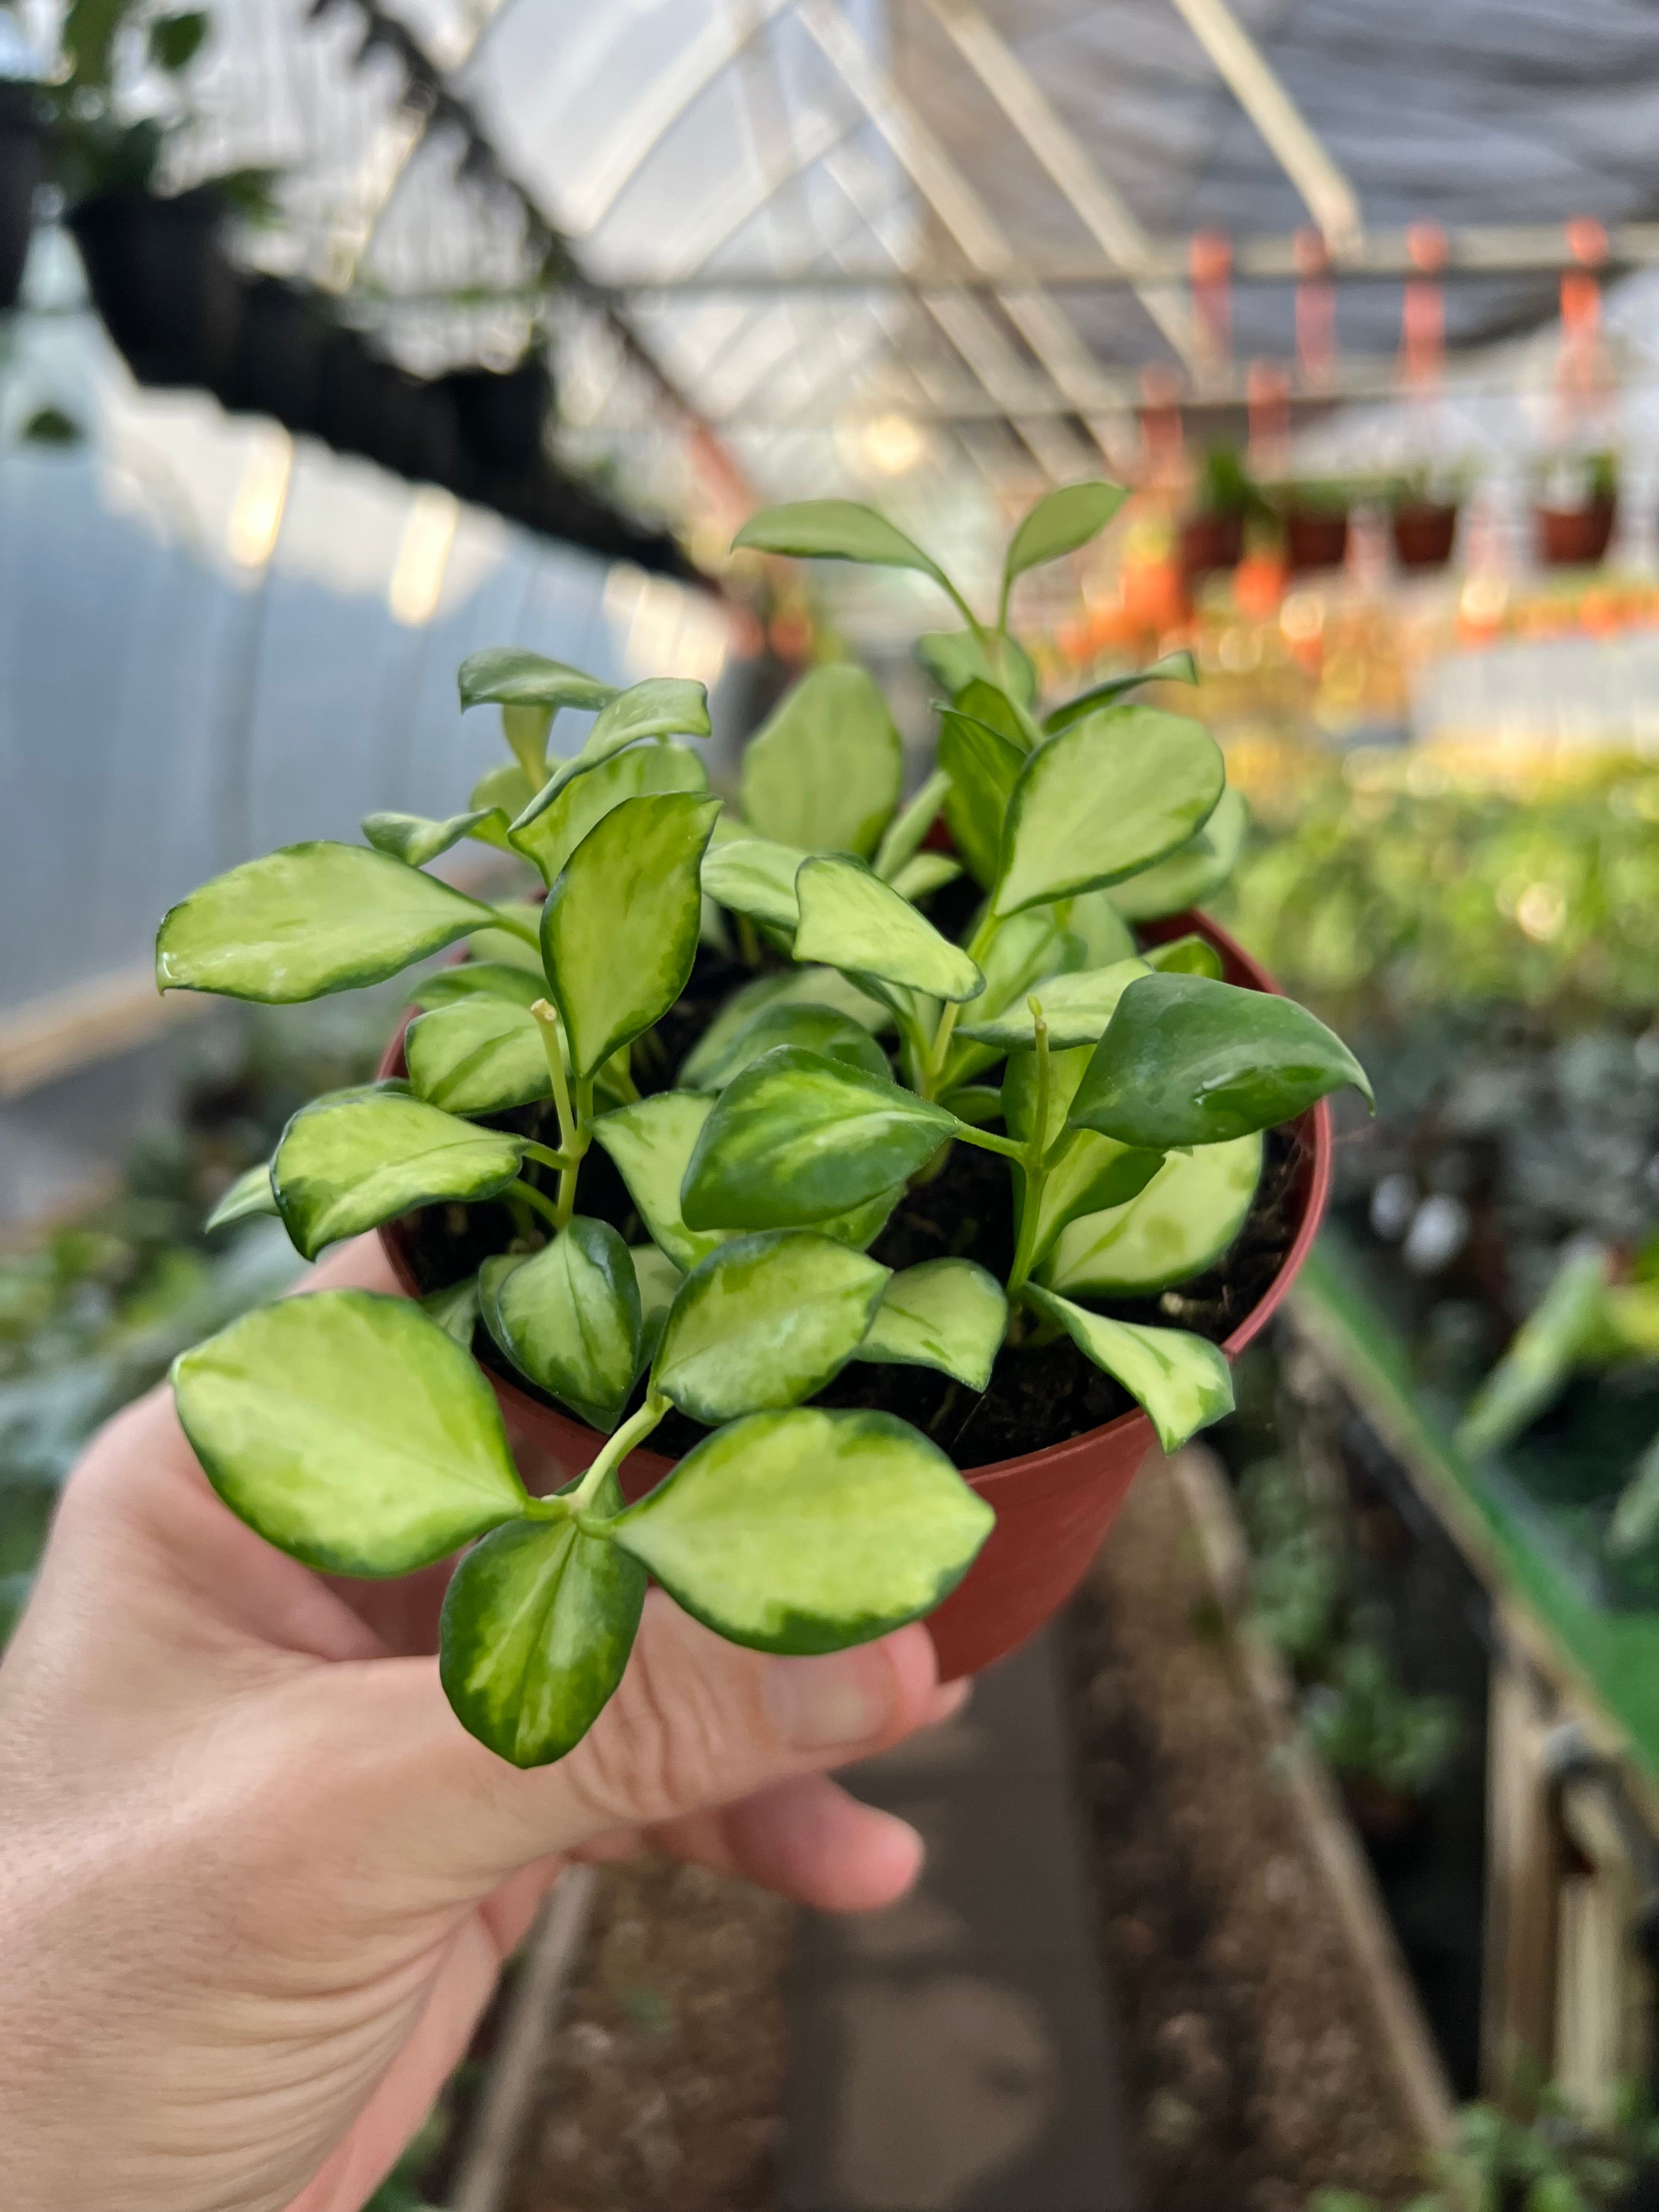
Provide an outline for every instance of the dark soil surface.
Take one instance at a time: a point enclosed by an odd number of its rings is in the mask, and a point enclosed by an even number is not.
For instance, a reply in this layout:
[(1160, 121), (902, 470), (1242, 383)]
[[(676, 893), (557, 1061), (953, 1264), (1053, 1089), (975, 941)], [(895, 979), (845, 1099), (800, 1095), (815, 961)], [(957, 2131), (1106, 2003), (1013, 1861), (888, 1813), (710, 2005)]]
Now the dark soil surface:
[(507, 2212), (773, 2212), (775, 2203), (775, 2154), (786, 2063), (782, 1977), (795, 1915), (781, 1899), (695, 1868), (645, 1860), (603, 1870), (592, 1924), (548, 2051), (546, 2068), (507, 2202)]
[[(1064, 1340), (1006, 1346), (982, 1397), (927, 1369), (851, 1364), (811, 1402), (888, 1410), (927, 1431), (966, 1469), (1061, 1443), (1134, 1409), (1130, 1396)], [(1113, 1318), (1184, 1328), (1220, 1343), (1257, 1304), (1280, 1268), (1294, 1236), (1300, 1140), (1292, 1130), (1269, 1133), (1261, 1186), (1241, 1233), (1218, 1267), (1152, 1300), (1092, 1303)], [(1005, 1159), (957, 1143), (932, 1181), (911, 1187), (872, 1249), (872, 1256), (895, 1268), (948, 1255), (970, 1257), (1006, 1279), (1013, 1249), (1011, 1172)], [(411, 1261), (423, 1292), (460, 1281), (489, 1255), (507, 1249), (514, 1231), (504, 1207), (446, 1206), (412, 1215)], [(684, 994), (653, 1033), (648, 1054), (636, 1050), (636, 1076), (643, 1091), (670, 1087), (674, 1072), (717, 1010), (751, 971), (704, 950)], [(617, 1170), (596, 1146), (582, 1164), (579, 1208), (614, 1224), (629, 1243), (645, 1235)], [(557, 1146), (556, 1120), (550, 1103), (488, 1118), (489, 1122)], [(707, 1431), (676, 1413), (653, 1435), (650, 1449), (672, 1459), (686, 1452)], [(482, 1328), (471, 1348), (481, 1362), (533, 1397), (541, 1394), (508, 1367)], [(526, 1164), (530, 1178), (550, 1185), (553, 1176)]]
[(1368, 1999), (1320, 1875), (1275, 1777), (1268, 1732), (1214, 1625), (1213, 1602), (1177, 1491), (1155, 1459), (1145, 1468), (1067, 1622), (1066, 1645), (1082, 1796), (1093, 1835), (1092, 1861), (1106, 1976), (1118, 2003), (1135, 2162), (1148, 2212), (1300, 2212), (1317, 2188), (1346, 2186), (1395, 2206), (1420, 2185), (1420, 2149), (1395, 2097)]

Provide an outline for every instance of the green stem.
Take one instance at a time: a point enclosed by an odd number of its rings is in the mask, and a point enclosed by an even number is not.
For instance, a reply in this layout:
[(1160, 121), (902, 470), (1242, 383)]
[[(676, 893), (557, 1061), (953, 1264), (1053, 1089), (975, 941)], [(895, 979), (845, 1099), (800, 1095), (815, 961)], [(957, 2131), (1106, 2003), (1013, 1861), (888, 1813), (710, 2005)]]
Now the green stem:
[(994, 668), (999, 665), (993, 658), (990, 648), (990, 635), (976, 617), (966, 599), (955, 586), (940, 572), (940, 581), (958, 608), (979, 645), (988, 667)]
[[(540, 1028), (559, 1121), (562, 1152), (566, 1162), (561, 1166), (555, 1225), (562, 1230), (574, 1213), (579, 1164), (588, 1145), (586, 1129), (573, 1110), (561, 1031), (556, 1011), (546, 1000), (538, 1000), (531, 1010)], [(591, 1109), (591, 1082), (587, 1088)]]
[(625, 1050), (614, 1056), (606, 1071), (606, 1080), (610, 1088), (618, 1094), (625, 1103), (639, 1103), (640, 1094), (632, 1074), (630, 1055)]
[(953, 1033), (960, 1011), (960, 1002), (947, 1001), (943, 1005), (931, 1048), (926, 1061), (927, 1088), (924, 1095), (931, 1098), (936, 1094), (948, 1056)]
[[(669, 1401), (649, 1391), (641, 1409), (609, 1437), (586, 1473), (578, 1488), (560, 1500), (572, 1518), (583, 1514), (610, 1472), (620, 1464), (632, 1449), (656, 1428), (670, 1409)], [(610, 1524), (594, 1521), (585, 1527), (585, 1534), (602, 1534)]]
[(1028, 1000), (1035, 1022), (1036, 1094), (1034, 1119), (1024, 1158), (1019, 1225), (1014, 1257), (1007, 1285), (1008, 1295), (1016, 1297), (1027, 1281), (1033, 1261), (1043, 1189), (1048, 1173), (1048, 1127), (1051, 1091), (1051, 1073), (1048, 1030), (1039, 1002), (1034, 996)]
[(556, 1232), (566, 1224), (560, 1218), (554, 1203), (543, 1192), (522, 1178), (519, 1178), (507, 1187), (507, 1197), (526, 1204), (544, 1218)]
[(543, 1165), (557, 1171), (562, 1171), (574, 1166), (576, 1163), (565, 1154), (553, 1150), (534, 1140), (526, 1139), (524, 1145), (524, 1154)]
[(1027, 1147), (1012, 1139), (978, 1127), (951, 1116), (956, 1124), (952, 1134), (956, 1139), (1000, 1154), (1024, 1165), (1027, 1158)]
[(495, 925), (518, 937), (540, 952), (540, 935), (538, 923), (527, 916), (521, 915), (511, 906), (496, 906), (490, 909), (495, 919)]
[(762, 948), (760, 940), (751, 919), (747, 914), (739, 912), (735, 916), (739, 954), (744, 964), (752, 969), (758, 969), (762, 962)]

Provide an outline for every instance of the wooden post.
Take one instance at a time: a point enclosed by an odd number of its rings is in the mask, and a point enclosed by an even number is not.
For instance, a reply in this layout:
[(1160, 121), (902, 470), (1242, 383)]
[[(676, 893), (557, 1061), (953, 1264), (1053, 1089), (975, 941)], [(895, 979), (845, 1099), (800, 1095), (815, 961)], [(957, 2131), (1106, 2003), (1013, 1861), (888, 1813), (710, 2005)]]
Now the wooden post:
[(1492, 1665), (1488, 1721), (1487, 1814), (1487, 1876), (1481, 2034), (1481, 2071), (1484, 2093), (1497, 2102), (1512, 2104), (1525, 2077), (1547, 2078), (1555, 2061), (1558, 1923), (1564, 1852), (1556, 1796), (1543, 1755), (1553, 1718), (1531, 1672), (1505, 1629)]

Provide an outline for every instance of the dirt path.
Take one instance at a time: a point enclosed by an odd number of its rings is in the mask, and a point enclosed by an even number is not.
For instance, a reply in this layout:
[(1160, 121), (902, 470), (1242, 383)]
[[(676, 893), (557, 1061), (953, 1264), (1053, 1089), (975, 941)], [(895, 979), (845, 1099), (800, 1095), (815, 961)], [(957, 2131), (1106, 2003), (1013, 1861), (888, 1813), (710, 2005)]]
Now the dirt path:
[(1290, 1813), (1264, 1723), (1229, 1654), (1190, 1523), (1172, 1480), (1155, 1463), (1144, 1471), (1069, 1620), (1066, 1644), (1109, 1984), (1118, 2008), (1139, 2176), (1148, 2212), (1300, 2212), (1320, 2185), (1361, 2188), (1393, 2204), (1419, 2186), (1419, 2158), (1331, 1903)]

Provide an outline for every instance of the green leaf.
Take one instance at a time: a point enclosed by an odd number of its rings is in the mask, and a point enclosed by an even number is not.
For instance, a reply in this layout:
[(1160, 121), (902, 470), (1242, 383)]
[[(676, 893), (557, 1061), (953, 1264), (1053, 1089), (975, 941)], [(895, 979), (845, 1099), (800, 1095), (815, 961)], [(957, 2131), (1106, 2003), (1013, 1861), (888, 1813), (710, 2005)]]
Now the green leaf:
[(629, 1247), (640, 1294), (642, 1321), (641, 1352), (641, 1368), (647, 1366), (655, 1356), (667, 1315), (683, 1278), (681, 1269), (653, 1243)]
[(1089, 891), (1064, 902), (1060, 909), (1066, 929), (1080, 942), (1084, 951), (1073, 965), (1088, 969), (1103, 968), (1139, 955), (1133, 933), (1114, 903), (1109, 890)]
[(1615, 1558), (1623, 1558), (1649, 1547), (1659, 1534), (1659, 1438), (1646, 1449), (1619, 1497), (1607, 1528), (1606, 1540), (1607, 1550)]
[(507, 704), (500, 708), (503, 735), (532, 790), (538, 789), (549, 775), (547, 747), (556, 709), (549, 706)]
[(760, 1229), (815, 1225), (890, 1190), (925, 1164), (956, 1127), (952, 1117), (898, 1085), (787, 1046), (775, 1049), (743, 1072), (722, 1094), (697, 1139), (681, 1189), (681, 1212), (692, 1229)]
[(737, 533), (732, 546), (801, 558), (829, 558), (912, 570), (927, 575), (950, 592), (949, 580), (931, 557), (878, 514), (860, 504), (840, 499), (823, 499), (788, 503), (768, 508), (752, 517)]
[(916, 640), (915, 655), (926, 672), (951, 701), (975, 677), (1004, 687), (1020, 706), (1030, 709), (1037, 694), (1037, 678), (1034, 664), (1017, 640), (1005, 635), (996, 641), (1003, 665), (994, 670), (972, 630), (924, 634)]
[(741, 1030), (718, 1060), (705, 1062), (700, 1089), (720, 1091), (747, 1066), (779, 1045), (794, 1045), (884, 1079), (891, 1074), (884, 1051), (861, 1024), (832, 1008), (791, 1002), (769, 1006)]
[(276, 1215), (278, 1210), (271, 1184), (270, 1164), (263, 1161), (242, 1172), (223, 1194), (204, 1223), (204, 1230), (210, 1231), (257, 1215)]
[(751, 916), (787, 933), (793, 931), (799, 919), (795, 887), (796, 872), (807, 856), (805, 851), (757, 837), (711, 842), (703, 858), (701, 880), (703, 891), (722, 907)]
[(1225, 1358), (1217, 1346), (1187, 1332), (1114, 1321), (1090, 1313), (1068, 1299), (1028, 1284), (1024, 1293), (1037, 1311), (1059, 1323), (1088, 1358), (1127, 1389), (1150, 1416), (1162, 1447), (1167, 1453), (1177, 1449), (1192, 1434), (1233, 1410), (1232, 1379)]
[(488, 702), (518, 707), (600, 708), (617, 696), (616, 688), (572, 666), (521, 648), (495, 646), (471, 654), (460, 665), (458, 680), (461, 709)]
[(1034, 998), (1042, 1011), (1051, 1048), (1060, 1050), (1096, 1042), (1106, 1030), (1127, 988), (1150, 972), (1143, 961), (1131, 958), (1109, 967), (1050, 975), (1033, 986), (1024, 998), (1010, 1004), (1005, 1012), (988, 1020), (965, 1022), (961, 1028), (962, 1036), (1006, 1051), (1034, 1046), (1036, 1018), (1030, 1004)]
[(474, 811), (498, 810), (510, 824), (534, 799), (538, 787), (516, 763), (502, 763), (487, 771), (474, 786), (468, 803)]
[(629, 1249), (613, 1227), (578, 1214), (543, 1250), (526, 1259), (489, 1265), (481, 1277), (481, 1316), (493, 1340), (518, 1370), (593, 1427), (608, 1433), (616, 1427), (638, 1371), (643, 1316), (637, 1279)]
[(419, 1301), (422, 1310), (454, 1341), (465, 1348), (470, 1347), (479, 1314), (479, 1281), (476, 1273), (445, 1289), (428, 1294)]
[(1457, 1448), (1470, 1458), (1481, 1457), (1513, 1442), (1560, 1394), (1575, 1369), (1599, 1351), (1606, 1335), (1610, 1255), (1599, 1244), (1569, 1249), (1539, 1302), (1468, 1403), (1456, 1431)]
[(286, 1298), (251, 1312), (174, 1362), (173, 1378), (179, 1419), (210, 1481), (228, 1506), (270, 1542), (317, 1570), (369, 1577), (402, 1574), (435, 1561), (524, 1510), (526, 1501), (492, 1391), (470, 1357), (410, 1300), (359, 1291), (332, 1291)]
[(580, 843), (549, 892), (541, 914), (543, 959), (567, 1037), (573, 1071), (579, 1079), (588, 1078), (618, 1048), (650, 1027), (673, 1005), (689, 979), (697, 948), (701, 912), (699, 869), (719, 809), (718, 800), (672, 792), (624, 800), (607, 812)]
[(684, 746), (660, 743), (643, 744), (583, 765), (565, 782), (555, 799), (522, 829), (514, 829), (507, 841), (512, 849), (531, 860), (550, 886), (585, 836), (615, 806), (633, 797), (672, 792), (700, 793), (708, 791), (708, 773), (700, 757)]
[[(1029, 1141), (1035, 1125), (1039, 1087), (1035, 1050), (1017, 1049), (1008, 1055), (1000, 1095), (1002, 1114), (1008, 1133), (1023, 1143)], [(1047, 1127), (1043, 1133), (1043, 1150), (1049, 1150), (1065, 1126), (1073, 1098), (1091, 1056), (1091, 1047), (1050, 1051)]]
[[(471, 957), (483, 964), (512, 966), (537, 980), (537, 996), (546, 997), (547, 986), (538, 941), (526, 940), (516, 929), (494, 927), (473, 933), (468, 943)], [(534, 928), (539, 929), (540, 907), (520, 902), (511, 907), (511, 910), (524, 916)], [(506, 902), (495, 910), (498, 914), (508, 909)]]
[(959, 864), (940, 853), (928, 852), (917, 854), (901, 867), (890, 879), (892, 888), (908, 902), (916, 902), (959, 878), (963, 872)]
[(962, 1001), (981, 994), (985, 981), (977, 965), (865, 864), (840, 855), (817, 855), (803, 861), (795, 880), (799, 916), (795, 941), (796, 957), (920, 990), (944, 1000)]
[(882, 692), (864, 669), (844, 664), (817, 667), (793, 685), (744, 752), (740, 801), (744, 819), (766, 838), (812, 850), (872, 854), (902, 795), (903, 760), (901, 741)]
[(890, 1012), (834, 969), (809, 966), (762, 975), (740, 988), (718, 1012), (683, 1064), (678, 1077), (683, 1088), (703, 1088), (743, 1034), (771, 1006), (809, 1004), (843, 1013), (869, 1030), (878, 1031), (890, 1024)]
[(942, 769), (934, 769), (889, 825), (881, 840), (874, 863), (877, 873), (888, 882), (895, 881), (921, 848), (939, 813), (951, 781)]
[(986, 1269), (965, 1259), (947, 1258), (913, 1266), (892, 1276), (857, 1357), (873, 1363), (919, 1365), (939, 1370), (975, 1392), (985, 1390), (1007, 1325), (1007, 1303), (1001, 1285)]
[(1001, 1117), (1000, 1091), (994, 1086), (964, 1084), (941, 1094), (940, 1102), (960, 1120), (975, 1127), (984, 1127)]
[(772, 1652), (822, 1653), (874, 1638), (935, 1608), (962, 1578), (993, 1525), (994, 1513), (963, 1482), (945, 1455), (906, 1424), (878, 1413), (799, 1408), (750, 1415), (719, 1431), (684, 1457), (663, 1483), (613, 1523), (615, 1540), (650, 1571), (684, 1608), (730, 1640)]
[[(447, 1591), (440, 1627), (440, 1676), (451, 1705), (467, 1731), (516, 1766), (528, 1769), (560, 1759), (580, 1741), (622, 1680), (639, 1622), (647, 1582), (646, 1571), (613, 1542), (582, 1534), (573, 1522), (520, 1520), (492, 1532), (464, 1559)], [(622, 1501), (611, 1479), (596, 1501), (600, 1511), (615, 1511)]]
[(987, 890), (996, 882), (1000, 860), (1004, 827), (1015, 787), (1028, 757), (1018, 746), (988, 726), (952, 708), (941, 709), (939, 763), (951, 780), (942, 810), (955, 843), (976, 881)]
[(498, 1112), (551, 1096), (550, 1071), (539, 1024), (524, 1005), (495, 993), (474, 991), (422, 1015), (406, 1030), (404, 1046), (410, 1081), (417, 1097), (453, 1115), (469, 1115)]
[[(714, 1106), (711, 1097), (678, 1091), (656, 1094), (602, 1115), (593, 1125), (593, 1137), (611, 1157), (652, 1238), (678, 1268), (688, 1271), (738, 1232), (735, 1228), (694, 1231), (686, 1228), (680, 1212), (680, 1189), (698, 1139)], [(866, 1249), (881, 1231), (904, 1188), (896, 1178), (894, 1183), (846, 1211), (814, 1224), (819, 1232), (859, 1250)]]
[(374, 850), (320, 841), (289, 847), (216, 878), (167, 911), (157, 933), (157, 988), (188, 988), (271, 1004), (296, 1002), (382, 980), (489, 922), (489, 909), (422, 872)]
[(712, 1097), (685, 1091), (655, 1093), (599, 1116), (592, 1124), (592, 1138), (613, 1159), (651, 1239), (681, 1271), (690, 1271), (725, 1241), (730, 1231), (694, 1232), (686, 1228), (680, 1212), (680, 1187), (698, 1138), (714, 1107)]
[(781, 1408), (812, 1395), (835, 1375), (860, 1346), (889, 1279), (890, 1270), (828, 1237), (799, 1230), (736, 1237), (708, 1257), (682, 1283), (670, 1311), (653, 1368), (653, 1388), (694, 1419), (712, 1427), (745, 1413)]
[(1124, 487), (1097, 480), (1056, 489), (1040, 499), (1019, 525), (1008, 548), (1004, 568), (1004, 605), (1013, 580), (1024, 571), (1062, 557), (1080, 549), (1107, 526), (1128, 495)]
[[(1099, 1189), (1070, 1208), (1048, 1262), (1040, 1270), (1043, 1282), (1058, 1291), (1087, 1296), (1139, 1297), (1188, 1279), (1215, 1265), (1232, 1243), (1247, 1219), (1260, 1182), (1263, 1146), (1259, 1132), (1226, 1143), (1200, 1146), (1189, 1154), (1128, 1152), (1122, 1158), (1152, 1164), (1139, 1192)], [(1081, 1131), (1077, 1135), (1085, 1146), (1106, 1146), (1114, 1140)]]
[(1224, 792), (1213, 813), (1200, 831), (1159, 864), (1114, 885), (1108, 895), (1121, 914), (1132, 921), (1151, 921), (1200, 904), (1229, 880), (1241, 853), (1249, 823), (1248, 807), (1241, 793), (1231, 787)]
[(705, 685), (688, 678), (649, 678), (611, 698), (592, 725), (580, 752), (562, 765), (511, 826), (521, 834), (551, 805), (565, 787), (593, 767), (641, 740), (681, 734), (707, 738), (711, 732)]
[(507, 818), (498, 809), (471, 811), (441, 821), (397, 812), (372, 813), (361, 823), (364, 836), (371, 846), (413, 867), (419, 867), (468, 836), (499, 847), (506, 846)]
[(954, 708), (962, 714), (981, 724), (1009, 740), (1022, 756), (1042, 740), (1042, 732), (1014, 696), (1001, 685), (981, 678), (970, 678), (953, 701)]
[(271, 1164), (271, 1178), (279, 1212), (297, 1249), (309, 1260), (328, 1245), (428, 1203), (451, 1200), (475, 1201), (496, 1196), (517, 1176), (524, 1139), (476, 1127), (411, 1097), (402, 1086), (374, 1086), (325, 1095), (299, 1110), (287, 1124)]
[(149, 28), (149, 43), (152, 58), (161, 69), (174, 74), (187, 66), (202, 46), (209, 30), (209, 17), (202, 11), (191, 11), (151, 20)]
[(1055, 1241), (1070, 1224), (1083, 1225), (1082, 1218), (1103, 1222), (1109, 1208), (1115, 1214), (1133, 1210), (1130, 1206), (1152, 1182), (1170, 1157), (1152, 1150), (1126, 1146), (1091, 1131), (1073, 1130), (1052, 1164), (1042, 1187), (1030, 1255), (1032, 1267), (1049, 1286), (1064, 1291), (1088, 1287), (1068, 1274), (1062, 1281), (1054, 1268), (1042, 1265)]
[(1158, 681), (1182, 682), (1195, 685), (1199, 680), (1197, 665), (1190, 648), (1181, 648), (1165, 655), (1145, 669), (1105, 681), (1054, 709), (1044, 720), (1044, 730), (1053, 735), (1101, 708), (1112, 704), (1144, 684)]
[(1222, 980), (1224, 968), (1220, 954), (1207, 939), (1194, 933), (1150, 949), (1143, 956), (1147, 966), (1161, 972), (1193, 973)]
[[(987, 990), (971, 1008), (977, 1024), (990, 1021), (1014, 1005), (1023, 1005), (1025, 996), (1043, 979), (1084, 965), (1083, 942), (1060, 926), (1052, 908), (1038, 908), (1012, 916), (997, 928), (981, 960)], [(1003, 1048), (978, 1042), (958, 1031), (952, 1042), (941, 1083), (941, 1091), (957, 1087), (1003, 1057)]]
[(1013, 793), (1003, 835), (1001, 872), (993, 902), (997, 913), (1006, 915), (1036, 903), (1097, 888), (1146, 867), (1184, 842), (1204, 822), (1222, 794), (1225, 779), (1222, 757), (1209, 732), (1195, 721), (1139, 706), (1112, 708), (1085, 720), (1045, 742), (1027, 759)]
[(526, 1008), (546, 995), (546, 987), (537, 957), (535, 969), (502, 963), (471, 959), (449, 965), (422, 979), (411, 994), (414, 1004), (428, 1011), (477, 996), (493, 996)]
[(1373, 1104), (1370, 1080), (1347, 1047), (1310, 1012), (1288, 999), (1192, 975), (1153, 973), (1129, 984), (1073, 1101), (1072, 1120), (1125, 1142), (1162, 1149), (1222, 1142), (1287, 1121), (1330, 1091), (1350, 1084)]

